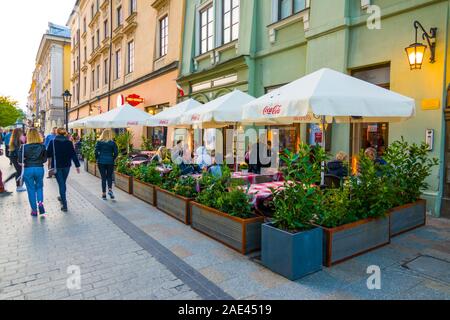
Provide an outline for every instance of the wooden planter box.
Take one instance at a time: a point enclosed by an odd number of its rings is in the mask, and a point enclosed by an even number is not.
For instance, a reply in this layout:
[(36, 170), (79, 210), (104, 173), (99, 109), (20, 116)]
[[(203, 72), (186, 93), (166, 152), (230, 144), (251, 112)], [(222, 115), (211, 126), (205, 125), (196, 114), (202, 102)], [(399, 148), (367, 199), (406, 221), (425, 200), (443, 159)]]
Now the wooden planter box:
[(276, 228), (271, 224), (263, 224), (262, 229), (262, 241), (261, 260), (263, 265), (273, 271), (293, 281), (295, 281), (312, 273), (322, 270), (323, 260), (323, 229), (318, 227), (308, 231), (301, 232), (294, 234)]
[(115, 173), (115, 184), (117, 188), (130, 194), (133, 194), (133, 178), (130, 176), (124, 175), (120, 173), (116, 172)]
[(325, 266), (330, 267), (337, 264), (357, 256), (386, 245), (390, 243), (390, 220), (388, 215), (387, 217), (375, 219), (367, 219), (334, 228), (328, 228), (322, 227), (324, 231), (324, 259)]
[(390, 233), (391, 237), (393, 237), (412, 230), (426, 225), (426, 200), (419, 200), (417, 202), (394, 208), (390, 210)]
[(192, 199), (185, 198), (160, 188), (156, 187), (156, 205), (158, 209), (189, 226), (191, 221), (190, 216), (190, 211), (189, 204)]
[(134, 179), (133, 182), (133, 195), (143, 201), (153, 206), (156, 206), (156, 187), (153, 185)]
[(97, 164), (94, 162), (88, 162), (87, 165), (87, 169), (88, 173), (89, 173), (95, 176), (97, 171), (98, 171), (97, 168)]
[(191, 202), (191, 224), (192, 228), (212, 238), (237, 251), (243, 254), (247, 254), (261, 249), (261, 227), (264, 222), (264, 217), (259, 217), (244, 219), (231, 216), (212, 208), (207, 207), (195, 202)]

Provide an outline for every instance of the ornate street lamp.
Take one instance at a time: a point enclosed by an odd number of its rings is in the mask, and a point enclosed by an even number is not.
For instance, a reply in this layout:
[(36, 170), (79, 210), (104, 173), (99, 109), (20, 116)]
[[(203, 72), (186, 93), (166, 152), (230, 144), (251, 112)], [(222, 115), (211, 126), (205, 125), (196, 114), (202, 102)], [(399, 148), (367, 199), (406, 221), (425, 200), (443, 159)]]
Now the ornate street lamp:
[(65, 118), (66, 130), (68, 133), (69, 129), (68, 115), (69, 113), (69, 107), (71, 103), (71, 101), (72, 95), (69, 90), (67, 90), (62, 94), (65, 107)]
[(431, 55), (430, 58), (430, 63), (435, 63), (436, 40), (437, 28), (431, 28), (429, 34), (425, 29), (420, 22), (416, 21), (414, 22), (415, 34), (415, 42), (405, 49), (407, 54), (411, 70), (421, 69), (427, 46), (422, 43), (418, 43), (418, 36), (419, 28), (423, 31), (422, 38), (427, 41), (430, 48)]

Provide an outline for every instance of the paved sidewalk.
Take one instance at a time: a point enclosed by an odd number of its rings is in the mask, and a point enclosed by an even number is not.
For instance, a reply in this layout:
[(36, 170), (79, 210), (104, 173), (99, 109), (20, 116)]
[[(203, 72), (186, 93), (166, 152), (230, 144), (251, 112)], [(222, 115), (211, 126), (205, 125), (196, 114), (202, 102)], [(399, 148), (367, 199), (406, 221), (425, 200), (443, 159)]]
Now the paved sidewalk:
[[(84, 172), (80, 175), (72, 174), (69, 184), (69, 213), (61, 214), (55, 197), (56, 181), (46, 181), (46, 202), (50, 216), (44, 220), (33, 220), (29, 215), (25, 193), (0, 200), (0, 298), (53, 299), (65, 298), (130, 299), (358, 299), (450, 299), (450, 221), (441, 219), (430, 219), (428, 226), (396, 238), (388, 246), (310, 276), (296, 282), (289, 281), (267, 270), (249, 257), (243, 256), (180, 223), (147, 204), (120, 191), (116, 191), (117, 200), (105, 202), (99, 199), (100, 181), (96, 178)], [(78, 291), (66, 290), (67, 267), (71, 265), (80, 265), (82, 276), (82, 289)], [(382, 271), (382, 290), (367, 290), (367, 268), (372, 265), (378, 265)], [(4, 158), (0, 158), (0, 167), (3, 171), (7, 166)]]

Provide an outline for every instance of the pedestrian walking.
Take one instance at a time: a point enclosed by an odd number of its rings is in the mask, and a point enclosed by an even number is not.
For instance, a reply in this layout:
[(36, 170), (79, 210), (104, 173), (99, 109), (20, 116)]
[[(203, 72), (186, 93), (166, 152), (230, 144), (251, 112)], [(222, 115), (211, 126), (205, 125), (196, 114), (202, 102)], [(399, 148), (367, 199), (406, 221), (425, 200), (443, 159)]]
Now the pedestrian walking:
[(66, 194), (67, 190), (66, 184), (70, 171), (73, 162), (75, 165), (77, 173), (80, 174), (80, 163), (77, 156), (72, 142), (67, 137), (67, 131), (63, 128), (59, 128), (57, 131), (57, 136), (49, 145), (47, 151), (47, 158), (51, 161), (53, 170), (57, 180), (59, 189), (59, 195), (58, 200), (62, 203), (61, 211), (66, 212), (68, 211), (67, 198)]
[(15, 173), (17, 192), (22, 192), (26, 191), (23, 185), (23, 180), (19, 178), (22, 176), (22, 167), (19, 163), (19, 159), (18, 154), (20, 149), (23, 144), (23, 132), (21, 128), (16, 128), (13, 132), (10, 140), (9, 147), (9, 157), (14, 166), (16, 173)]
[(118, 155), (118, 148), (117, 144), (113, 141), (113, 132), (109, 129), (105, 129), (102, 133), (95, 147), (95, 155), (99, 171), (101, 175), (102, 181), (102, 199), (107, 200), (106, 189), (108, 185), (108, 194), (111, 199), (115, 199), (115, 197), (112, 189), (113, 177), (115, 161)]
[(38, 132), (35, 128), (28, 129), (27, 138), (27, 144), (22, 146), (18, 153), (18, 157), (24, 168), (23, 175), (23, 179), (27, 187), (29, 202), (32, 210), (31, 214), (34, 218), (38, 215), (38, 211), (41, 216), (45, 216), (46, 212), (44, 206), (44, 197), (43, 193), (44, 181), (44, 164), (47, 160), (46, 147), (42, 144), (42, 140)]
[[(57, 127), (54, 127), (51, 133), (45, 137), (44, 144), (47, 151), (48, 149), (48, 148), (52, 141), (56, 138), (57, 134)], [(50, 173), (51, 173), (51, 162), (49, 161), (47, 165), (49, 170), (48, 169), (49, 175), (48, 173), (47, 179), (53, 178), (52, 177)]]
[[(11, 192), (7, 192), (5, 189), (4, 184), (2, 178), (2, 172), (0, 168), (0, 198), (6, 196), (11, 195)], [(0, 156), (4, 155), (3, 154), (3, 151), (0, 147)]]
[(12, 165), (12, 162), (9, 155), (9, 146), (13, 131), (14, 130), (10, 129), (9, 132), (6, 133), (4, 137), (5, 151), (5, 155), (8, 159), (9, 158), (10, 165)]

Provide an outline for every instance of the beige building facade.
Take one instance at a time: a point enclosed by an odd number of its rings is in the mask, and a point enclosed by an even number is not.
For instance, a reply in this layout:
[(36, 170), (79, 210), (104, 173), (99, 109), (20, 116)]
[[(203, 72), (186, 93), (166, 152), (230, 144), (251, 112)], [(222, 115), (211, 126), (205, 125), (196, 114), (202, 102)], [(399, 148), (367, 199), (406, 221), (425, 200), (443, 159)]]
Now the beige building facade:
[[(131, 96), (137, 96), (144, 101), (135, 107), (153, 114), (177, 103), (178, 91), (176, 82), (181, 52), (181, 42), (183, 13), (185, 8), (184, 0), (78, 0), (68, 22), (68, 26), (72, 31), (71, 78), (72, 105), (70, 109), (69, 121), (74, 121), (90, 116), (107, 112), (117, 107)], [(134, 144), (138, 149), (143, 137), (151, 139), (156, 145), (166, 143), (168, 133), (162, 128), (133, 127)]]

